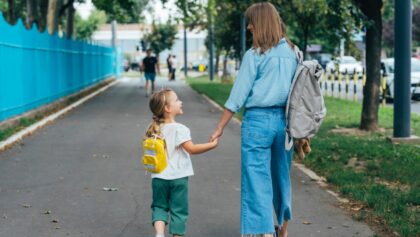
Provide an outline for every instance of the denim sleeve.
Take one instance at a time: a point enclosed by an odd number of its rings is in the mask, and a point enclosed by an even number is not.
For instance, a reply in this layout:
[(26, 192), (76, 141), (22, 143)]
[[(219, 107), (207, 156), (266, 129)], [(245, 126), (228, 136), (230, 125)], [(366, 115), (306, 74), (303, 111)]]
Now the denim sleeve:
[(252, 49), (251, 49), (246, 52), (243, 58), (242, 65), (241, 63), (240, 69), (233, 86), (228, 99), (225, 104), (225, 108), (235, 113), (239, 111), (244, 104), (251, 90), (255, 80), (256, 76), (256, 63), (255, 56)]

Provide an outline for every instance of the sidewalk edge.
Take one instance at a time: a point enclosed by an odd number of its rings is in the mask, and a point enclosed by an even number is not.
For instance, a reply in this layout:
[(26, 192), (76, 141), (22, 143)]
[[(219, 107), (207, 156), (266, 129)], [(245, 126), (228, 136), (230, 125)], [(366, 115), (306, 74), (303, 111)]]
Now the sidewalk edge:
[(5, 140), (0, 143), (0, 153), (10, 148), (18, 142), (19, 142), (25, 137), (30, 136), (34, 132), (39, 129), (51, 123), (63, 115), (82, 104), (92, 98), (118, 83), (120, 81), (116, 80), (115, 81), (89, 94), (57, 112), (50, 115), (37, 122), (26, 128), (14, 134)]
[[(308, 168), (304, 165), (300, 163), (297, 163), (293, 161), (293, 165), (310, 178), (311, 180), (316, 181), (316, 183), (328, 193), (335, 197), (340, 203), (349, 203), (349, 200), (345, 198), (339, 197), (341, 196), (337, 193), (327, 188), (328, 184), (324, 181), (326, 181), (325, 178), (318, 176), (315, 172)], [(218, 104), (214, 101), (204, 94), (199, 94), (205, 99), (212, 105), (221, 111), (223, 111), (223, 108)], [(242, 124), (240, 120), (234, 117), (233, 116), (233, 120), (236, 124), (240, 125)]]

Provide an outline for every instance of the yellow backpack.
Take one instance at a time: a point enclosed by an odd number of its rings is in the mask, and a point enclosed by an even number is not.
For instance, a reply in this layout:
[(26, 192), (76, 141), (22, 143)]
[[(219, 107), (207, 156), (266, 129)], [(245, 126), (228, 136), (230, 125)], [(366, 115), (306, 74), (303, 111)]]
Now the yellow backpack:
[(142, 144), (143, 152), (143, 162), (144, 168), (148, 171), (152, 173), (161, 173), (167, 166), (167, 156), (166, 143), (164, 139), (157, 135), (153, 135), (153, 137), (149, 137), (144, 139)]

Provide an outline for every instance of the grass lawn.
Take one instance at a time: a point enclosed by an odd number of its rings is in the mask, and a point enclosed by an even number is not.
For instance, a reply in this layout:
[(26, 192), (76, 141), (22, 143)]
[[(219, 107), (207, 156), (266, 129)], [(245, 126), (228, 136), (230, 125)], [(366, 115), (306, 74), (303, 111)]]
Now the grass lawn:
[[(392, 144), (386, 141), (386, 137), (392, 135), (393, 117), (393, 109), (388, 107), (381, 107), (379, 113), (380, 132), (371, 133), (347, 132), (346, 128), (357, 128), (360, 122), (361, 106), (360, 102), (355, 102), (326, 97), (325, 100), (328, 112), (318, 134), (312, 141), (312, 152), (302, 163), (326, 178), (329, 183), (344, 196), (352, 200), (354, 219), (363, 220), (381, 226), (385, 226), (389, 233), (396, 232), (401, 236), (406, 237), (420, 236), (420, 145)], [(220, 78), (210, 83), (206, 76), (187, 80), (193, 89), (208, 96), (222, 106), (225, 102), (232, 87), (231, 83), (221, 83)], [(420, 136), (420, 116), (412, 113), (411, 124), (413, 134)], [(236, 115), (241, 118), (242, 113)]]

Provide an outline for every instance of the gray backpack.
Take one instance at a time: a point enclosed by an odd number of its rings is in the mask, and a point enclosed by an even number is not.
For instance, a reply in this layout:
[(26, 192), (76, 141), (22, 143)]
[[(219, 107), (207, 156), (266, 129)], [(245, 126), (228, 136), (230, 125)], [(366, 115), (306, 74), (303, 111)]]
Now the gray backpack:
[(316, 60), (310, 61), (303, 61), (302, 53), (296, 45), (294, 49), (298, 62), (296, 70), (289, 93), (286, 109), (286, 149), (290, 150), (293, 145), (293, 139), (310, 138), (314, 136), (318, 130), (326, 114), (326, 109), (319, 83), (319, 79), (321, 79), (323, 74), (323, 70), (321, 66)]

